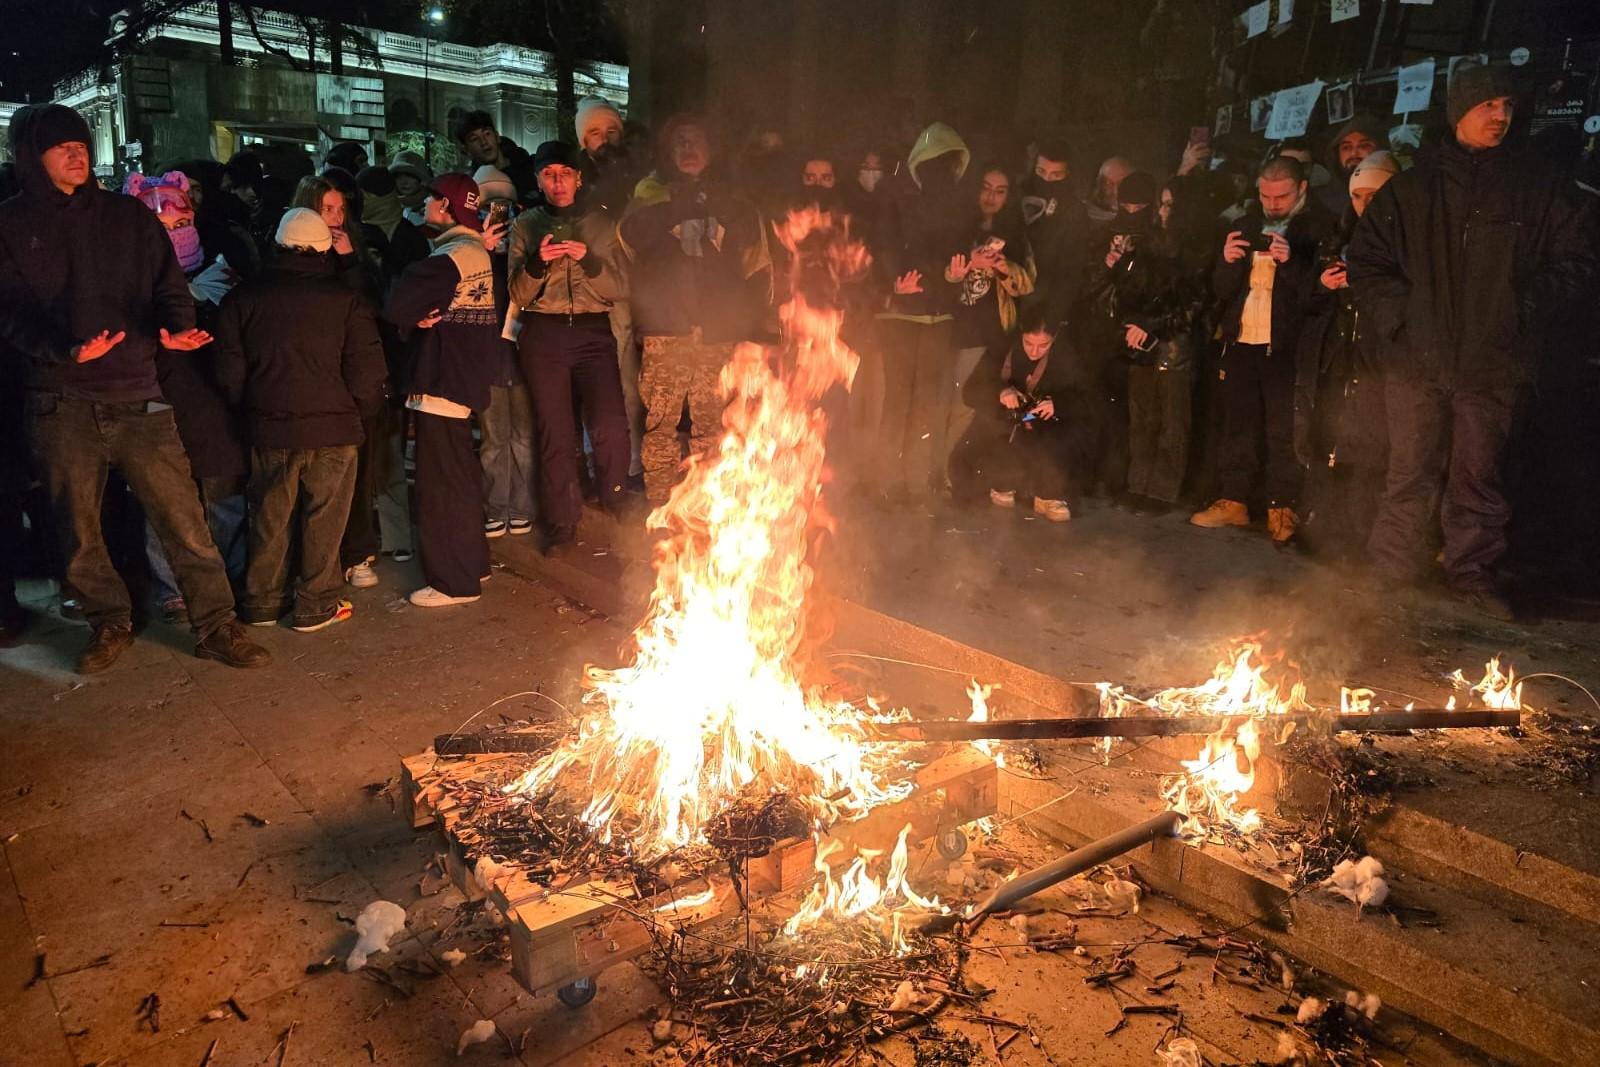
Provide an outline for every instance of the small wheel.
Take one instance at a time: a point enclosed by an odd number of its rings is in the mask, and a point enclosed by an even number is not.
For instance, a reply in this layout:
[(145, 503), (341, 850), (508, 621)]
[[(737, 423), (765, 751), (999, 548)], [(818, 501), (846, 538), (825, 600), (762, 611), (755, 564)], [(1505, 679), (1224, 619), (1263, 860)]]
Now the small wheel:
[(968, 840), (964, 832), (959, 829), (953, 829), (938, 835), (935, 842), (937, 850), (942, 857), (948, 860), (956, 860), (963, 856), (968, 850)]
[(596, 981), (592, 978), (582, 978), (557, 989), (557, 998), (566, 1006), (573, 1009), (581, 1008), (594, 999), (597, 991)]

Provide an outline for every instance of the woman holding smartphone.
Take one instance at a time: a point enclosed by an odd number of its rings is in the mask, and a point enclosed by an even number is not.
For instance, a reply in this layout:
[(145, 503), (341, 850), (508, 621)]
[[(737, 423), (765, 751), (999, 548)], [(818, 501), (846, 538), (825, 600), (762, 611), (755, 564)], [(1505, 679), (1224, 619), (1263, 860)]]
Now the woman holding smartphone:
[(1034, 291), (1036, 271), (1021, 214), (1012, 195), (1011, 180), (1003, 168), (991, 164), (980, 171), (975, 217), (964, 246), (951, 257), (945, 279), (959, 287), (954, 316), (956, 362), (944, 419), (935, 422), (934, 453), (938, 471), (946, 472), (950, 453), (963, 438), (975, 414), (962, 398), (963, 388), (986, 353), (1006, 349), (1017, 321), (1017, 299)]

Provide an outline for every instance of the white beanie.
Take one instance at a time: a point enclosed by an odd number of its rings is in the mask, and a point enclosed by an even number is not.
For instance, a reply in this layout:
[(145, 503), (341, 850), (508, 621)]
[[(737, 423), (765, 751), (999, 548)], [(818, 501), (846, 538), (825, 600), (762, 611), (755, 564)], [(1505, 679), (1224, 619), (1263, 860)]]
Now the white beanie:
[(614, 115), (620, 124), (623, 118), (618, 108), (606, 99), (596, 96), (586, 96), (577, 103), (575, 115), (575, 131), (578, 143), (582, 144), (585, 129), (589, 121), (597, 112), (608, 111)]
[(1372, 153), (1358, 163), (1353, 172), (1349, 181), (1349, 189), (1351, 193), (1364, 189), (1378, 190), (1400, 172), (1399, 163), (1389, 151), (1380, 150)]
[(491, 164), (485, 164), (477, 169), (472, 176), (479, 188), (480, 195), (483, 200), (502, 200), (517, 201), (518, 192), (513, 182), (509, 176)]
[(307, 208), (292, 208), (284, 214), (276, 230), (275, 241), (279, 246), (295, 249), (309, 249), (319, 252), (326, 252), (331, 249), (333, 240), (331, 231), (317, 212)]

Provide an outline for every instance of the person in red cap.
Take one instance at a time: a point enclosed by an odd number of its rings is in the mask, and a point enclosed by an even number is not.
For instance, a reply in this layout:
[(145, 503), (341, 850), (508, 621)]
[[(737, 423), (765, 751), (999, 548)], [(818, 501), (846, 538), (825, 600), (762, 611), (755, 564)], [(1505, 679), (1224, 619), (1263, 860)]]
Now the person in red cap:
[(487, 408), (502, 341), (490, 257), (483, 240), (479, 186), (465, 174), (444, 174), (435, 179), (424, 203), (424, 226), (433, 249), (429, 257), (409, 266), (394, 283), (382, 314), (411, 342), (413, 367), (406, 406), (415, 412), (416, 465), (415, 500), (420, 559), (428, 585), (410, 594), (410, 603), (427, 608), (474, 602), (481, 593), (480, 582), (490, 571), (483, 526), (482, 471), (474, 451), (470, 417)]

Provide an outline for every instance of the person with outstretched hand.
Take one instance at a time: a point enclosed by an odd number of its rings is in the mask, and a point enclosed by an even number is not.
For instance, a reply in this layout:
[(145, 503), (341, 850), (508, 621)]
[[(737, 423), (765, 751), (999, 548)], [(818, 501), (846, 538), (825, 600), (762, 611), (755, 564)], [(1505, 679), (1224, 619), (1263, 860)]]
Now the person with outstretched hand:
[(0, 338), (27, 357), (29, 433), (56, 518), (69, 583), (77, 590), (94, 635), (77, 663), (80, 674), (104, 671), (132, 644), (131, 600), (113, 566), (101, 530), (101, 503), (110, 466), (118, 467), (141, 503), (163, 545), (186, 605), (198, 655), (237, 667), (263, 667), (272, 657), (250, 640), (235, 618), (233, 593), (209, 528), (172, 413), (161, 392), (155, 358), (160, 348), (187, 354), (210, 344), (210, 335), (196, 328), (194, 303), (181, 267), (160, 222), (139, 200), (102, 190), (93, 182), (90, 130), (75, 110), (59, 105), (25, 107), (13, 117), (9, 136), (24, 192), (0, 206)]

